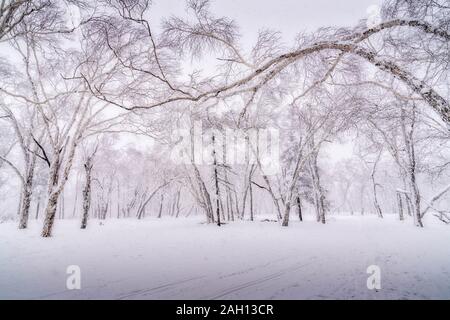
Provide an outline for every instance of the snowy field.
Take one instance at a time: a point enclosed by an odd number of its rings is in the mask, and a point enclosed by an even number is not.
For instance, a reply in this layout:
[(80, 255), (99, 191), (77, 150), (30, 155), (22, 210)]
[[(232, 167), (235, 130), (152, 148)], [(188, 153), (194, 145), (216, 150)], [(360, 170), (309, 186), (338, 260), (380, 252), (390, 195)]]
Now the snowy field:
[[(399, 223), (393, 215), (381, 220), (371, 216), (356, 217), (330, 217), (329, 223), (324, 226), (312, 221), (294, 222), (288, 229), (271, 222), (238, 222), (220, 227), (202, 224), (200, 219), (181, 219), (111, 220), (101, 223), (92, 219), (87, 230), (78, 230), (79, 221), (57, 221), (53, 238), (45, 239), (39, 237), (41, 224), (33, 221), (28, 230), (18, 232), (15, 223), (0, 223), (0, 299), (22, 298), (31, 299), (359, 299), (411, 299), (450, 299), (450, 228), (429, 217), (423, 230), (413, 227), (411, 220)], [(81, 290), (66, 290), (66, 267), (77, 264), (81, 269)], [(372, 264), (381, 267), (381, 289), (377, 291), (368, 290), (366, 268)]]

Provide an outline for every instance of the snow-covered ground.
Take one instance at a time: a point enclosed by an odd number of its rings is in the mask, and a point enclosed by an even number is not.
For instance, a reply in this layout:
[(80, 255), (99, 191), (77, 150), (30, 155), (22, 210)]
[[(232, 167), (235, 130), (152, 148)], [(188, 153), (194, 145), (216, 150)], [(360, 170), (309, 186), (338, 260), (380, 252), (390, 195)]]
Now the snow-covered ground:
[[(331, 217), (326, 226), (310, 221), (301, 223), (294, 221), (289, 228), (282, 228), (275, 222), (237, 222), (220, 227), (202, 224), (200, 218), (184, 219), (109, 220), (102, 222), (91, 220), (87, 231), (78, 230), (79, 220), (56, 221), (53, 239), (39, 238), (41, 224), (33, 221), (27, 231), (17, 231), (15, 223), (0, 223), (0, 298), (67, 299), (262, 299), (351, 299), (355, 298), (370, 299), (388, 298), (395, 299), (450, 298), (450, 227), (442, 224), (430, 217), (424, 230), (414, 227), (411, 221), (399, 222), (393, 215), (382, 220), (372, 216), (356, 217)], [(78, 265), (81, 269), (81, 290), (66, 290), (66, 270), (69, 265)], [(381, 269), (381, 290), (368, 290), (366, 281), (369, 275), (366, 271), (369, 265), (378, 265)]]

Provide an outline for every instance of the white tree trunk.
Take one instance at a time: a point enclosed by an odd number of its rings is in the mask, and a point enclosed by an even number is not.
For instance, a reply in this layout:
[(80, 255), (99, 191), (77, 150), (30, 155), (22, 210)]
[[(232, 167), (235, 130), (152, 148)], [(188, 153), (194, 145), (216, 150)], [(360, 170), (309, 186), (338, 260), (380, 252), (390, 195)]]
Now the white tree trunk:
[(88, 158), (88, 159), (84, 165), (85, 171), (85, 184), (83, 190), (83, 211), (81, 225), (81, 229), (86, 229), (89, 215), (89, 211), (91, 206), (91, 184), (92, 176), (91, 178), (92, 167), (91, 158)]

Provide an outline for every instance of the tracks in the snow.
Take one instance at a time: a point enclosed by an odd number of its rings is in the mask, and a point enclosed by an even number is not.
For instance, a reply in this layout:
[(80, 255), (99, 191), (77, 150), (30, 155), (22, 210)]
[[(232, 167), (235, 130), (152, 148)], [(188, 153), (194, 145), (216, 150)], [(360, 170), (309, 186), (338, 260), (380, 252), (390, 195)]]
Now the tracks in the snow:
[[(210, 285), (213, 287), (218, 286), (218, 284), (213, 285), (215, 281), (219, 281), (228, 278), (238, 277), (244, 274), (251, 276), (253, 272), (256, 274), (268, 267), (274, 262), (278, 262), (285, 259), (280, 259), (268, 263), (232, 273), (216, 278), (211, 279), (204, 276), (189, 278), (164, 284), (147, 289), (136, 290), (119, 296), (115, 299), (123, 300), (121, 299), (143, 298), (144, 296), (153, 295), (168, 291), (183, 291), (182, 285), (194, 282), (190, 289), (191, 291), (195, 291), (195, 288), (206, 287)], [(254, 279), (250, 281), (241, 282), (239, 284), (221, 289), (210, 295), (207, 295), (199, 299), (206, 299), (210, 300), (219, 299), (231, 294), (277, 279), (290, 274), (311, 264), (316, 259), (312, 259), (307, 263), (296, 264), (287, 268), (283, 268), (276, 271)], [(200, 280), (200, 283), (195, 280)], [(205, 279), (206, 283), (202, 280)]]
[(298, 264), (278, 271), (251, 281), (245, 282), (235, 286), (230, 287), (224, 290), (218, 292), (212, 296), (203, 298), (211, 300), (222, 298), (230, 294), (235, 293), (248, 288), (279, 278), (290, 273), (299, 270), (309, 265), (313, 262), (311, 261), (308, 263)]
[(175, 289), (178, 285), (192, 281), (204, 278), (205, 277), (193, 277), (195, 278), (184, 279), (186, 280), (177, 281), (162, 285), (158, 286), (148, 289), (136, 290), (124, 295), (117, 297), (118, 300), (121, 300), (130, 298), (143, 295), (147, 295), (156, 293), (160, 291), (164, 291), (170, 289)]

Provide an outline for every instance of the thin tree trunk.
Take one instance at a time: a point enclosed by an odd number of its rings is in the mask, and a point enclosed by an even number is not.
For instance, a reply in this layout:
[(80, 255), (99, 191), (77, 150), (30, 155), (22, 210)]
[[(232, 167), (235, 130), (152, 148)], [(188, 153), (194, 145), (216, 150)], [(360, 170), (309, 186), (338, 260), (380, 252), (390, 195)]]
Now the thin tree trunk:
[(414, 172), (411, 177), (412, 190), (414, 195), (414, 213), (416, 221), (417, 226), (419, 227), (423, 227), (421, 212), (421, 203), (420, 194), (415, 177), (415, 176)]
[(24, 183), (22, 187), (23, 190), (21, 196), (21, 200), (19, 208), (20, 212), (20, 216), (19, 229), (26, 229), (28, 225), (30, 205), (31, 205), (31, 200), (33, 188), (33, 182), (36, 164), (36, 155), (34, 152), (26, 167), (26, 174)]
[(225, 216), (225, 212), (223, 202), (221, 198), (219, 198), (220, 202), (221, 213), (222, 221), (225, 221), (226, 217)]
[(26, 178), (25, 183), (23, 186), (23, 190), (21, 198), (20, 215), (19, 229), (26, 229), (28, 225), (30, 205), (31, 204), (31, 200), (33, 184), (34, 170), (35, 165), (34, 164), (30, 164), (31, 168), (28, 169), (28, 173)]
[(61, 216), (60, 214), (61, 219), (64, 219), (65, 217), (65, 201), (64, 192), (65, 191), (61, 192), (60, 210)]
[(196, 144), (194, 140), (194, 129), (193, 125), (190, 129), (191, 149), (191, 165), (193, 166), (195, 178), (199, 188), (199, 192), (200, 197), (199, 198), (199, 202), (204, 210), (206, 215), (207, 223), (214, 223), (215, 219), (214, 218), (214, 214), (210, 195), (201, 176), (200, 172), (196, 164), (195, 157), (196, 153), (195, 146)]
[(252, 179), (255, 169), (256, 168), (254, 164), (252, 164), (248, 178), (249, 193), (250, 209), (250, 221), (254, 221), (254, 209), (253, 196)]
[[(240, 215), (240, 219), (242, 219), (243, 220), (245, 216), (245, 212), (247, 201), (247, 199), (250, 187), (251, 182), (251, 178), (253, 166), (253, 164), (249, 171), (249, 174), (247, 178), (244, 178), (245, 183), (244, 184), (244, 193), (242, 202), (242, 206)], [(248, 167), (248, 163), (247, 163), (245, 171)]]
[(300, 196), (297, 196), (296, 200), (297, 204), (297, 207), (299, 219), (301, 221), (303, 221), (302, 212), (302, 208)]
[(79, 174), (77, 174), (76, 184), (75, 189), (75, 196), (73, 209), (72, 214), (72, 218), (74, 218), (76, 214), (77, 204), (78, 200), (79, 186)]
[(86, 229), (88, 220), (89, 212), (91, 205), (91, 181), (92, 179), (91, 174), (93, 165), (92, 164), (92, 159), (88, 158), (84, 166), (85, 170), (85, 185), (83, 191), (83, 213), (81, 225), (81, 229)]
[[(280, 205), (278, 200), (271, 186), (270, 180), (269, 179), (266, 175), (262, 175), (262, 177), (266, 184), (267, 185), (267, 189), (269, 193), (270, 194), (275, 207), (277, 211), (276, 213), (277, 215), (277, 219), (278, 221), (282, 220), (283, 217), (282, 217)], [(259, 165), (260, 169), (261, 171), (261, 167)]]
[(403, 207), (401, 196), (401, 194), (397, 192), (397, 198), (398, 208), (399, 216), (399, 220), (402, 221), (404, 220)]
[(227, 142), (226, 131), (222, 131), (223, 142), (222, 147), (223, 163), (224, 179), (226, 187), (225, 189), (226, 195), (225, 194), (226, 200), (226, 205), (227, 217), (228, 221), (233, 220), (234, 220), (233, 207), (231, 193), (230, 188), (230, 184), (228, 174), (228, 168), (227, 147)]
[(36, 210), (35, 215), (35, 219), (38, 220), (39, 216), (40, 207), (41, 197), (39, 196), (37, 200)]
[(120, 219), (120, 185), (118, 179), (117, 182), (117, 219)]
[(215, 222), (212, 205), (211, 198), (199, 171), (197, 167), (193, 161), (192, 165), (194, 169), (195, 178), (199, 187), (200, 192), (200, 196), (201, 196), (207, 220), (207, 223), (213, 223)]
[(409, 195), (405, 194), (405, 203), (406, 201), (407, 212), (408, 216), (412, 217), (412, 203), (410, 198)]
[(176, 218), (178, 218), (180, 213), (180, 204), (181, 190), (179, 190), (177, 191), (177, 195), (176, 210), (177, 210), (176, 213)]
[(169, 184), (169, 182), (164, 182), (164, 183), (156, 188), (144, 201), (140, 206), (137, 212), (137, 216), (139, 220), (142, 216), (146, 207), (159, 190), (163, 188)]
[(33, 188), (33, 181), (35, 172), (36, 162), (36, 157), (37, 159), (36, 153), (33, 153), (27, 167), (27, 171), (25, 179), (25, 185), (23, 186), (22, 203), (21, 207), (19, 229), (23, 229), (27, 228), (29, 217), (29, 213)]
[(415, 109), (415, 105), (413, 105), (412, 116), (409, 132), (406, 132), (406, 117), (404, 108), (401, 109), (402, 131), (408, 157), (408, 164), (407, 173), (410, 186), (410, 191), (413, 198), (412, 206), (414, 218), (415, 222), (418, 227), (423, 227), (421, 212), (421, 198), (419, 190), (416, 179), (416, 160), (415, 156), (414, 133), (416, 112)]
[(376, 169), (381, 156), (381, 151), (380, 151), (374, 163), (371, 174), (371, 176), (372, 184), (373, 188), (374, 206), (377, 214), (379, 218), (383, 218), (383, 216), (381, 208), (378, 201), (377, 192), (377, 188), (378, 184), (377, 184), (375, 179)]
[(254, 221), (254, 216), (253, 199), (253, 195), (252, 188), (251, 177), (250, 175), (249, 184), (249, 192), (250, 210), (250, 221)]
[(160, 206), (159, 211), (158, 218), (161, 218), (162, 216), (163, 205), (164, 199), (164, 194), (161, 194)]
[(325, 211), (325, 198), (320, 181), (320, 176), (318, 167), (317, 162), (317, 153), (311, 154), (310, 165), (310, 172), (313, 183), (314, 195), (315, 204), (316, 208), (317, 221), (323, 223), (321, 224), (326, 224)]
[(235, 219), (235, 215), (236, 213), (236, 218), (239, 213), (239, 202), (237, 192), (238, 191), (234, 190), (234, 206), (235, 204), (234, 210), (230, 213), (232, 213), (232, 221), (236, 220)]
[(220, 194), (219, 190), (218, 173), (218, 168), (215, 145), (215, 137), (213, 133), (212, 137), (213, 151), (213, 159), (214, 173), (215, 187), (216, 205), (217, 225), (221, 227), (220, 207)]
[[(19, 200), (17, 208), (17, 216), (19, 216), (20, 218), (22, 205), (23, 194), (23, 190), (20, 194)], [(24, 187), (25, 186), (22, 186), (22, 190)]]

